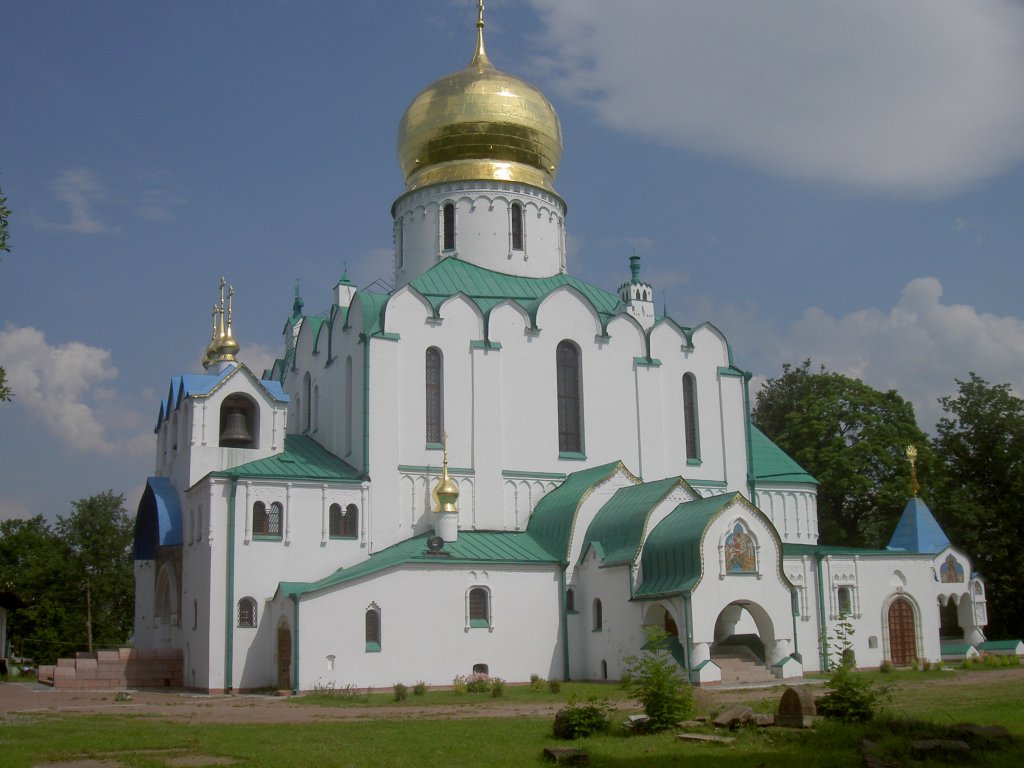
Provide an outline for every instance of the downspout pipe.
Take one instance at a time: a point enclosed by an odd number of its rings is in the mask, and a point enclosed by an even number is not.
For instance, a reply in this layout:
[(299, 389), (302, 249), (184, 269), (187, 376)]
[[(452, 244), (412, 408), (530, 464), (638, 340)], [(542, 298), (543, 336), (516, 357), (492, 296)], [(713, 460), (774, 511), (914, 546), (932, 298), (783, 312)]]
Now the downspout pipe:
[(293, 623), (294, 629), (292, 647), (292, 692), (298, 694), (300, 691), (299, 683), (300, 679), (300, 672), (299, 668), (300, 658), (299, 648), (300, 644), (299, 611), (299, 596), (292, 593), (291, 598), (293, 602)]
[(562, 644), (563, 666), (563, 679), (568, 682), (571, 678), (570, 671), (570, 661), (569, 638), (568, 617), (567, 602), (566, 598), (567, 590), (566, 572), (568, 566), (568, 562), (564, 561), (560, 565), (560, 581), (561, 597), (562, 619)]
[(799, 613), (799, 603), (796, 589), (791, 589), (791, 607), (793, 631), (793, 652), (792, 656), (802, 664), (803, 660), (802, 656), (799, 652), (799, 643), (798, 636), (797, 617)]
[(747, 462), (747, 478), (750, 502), (757, 506), (756, 489), (756, 480), (753, 463), (751, 423), (751, 412), (749, 392), (749, 382), (753, 373), (745, 371), (743, 375), (744, 418), (745, 440), (745, 446)]
[(692, 648), (692, 622), (691, 593), (688, 591), (683, 593), (683, 614), (685, 627), (687, 679), (692, 683), (693, 679)]
[(226, 581), (225, 616), (225, 629), (224, 688), (225, 692), (233, 690), (233, 665), (234, 599), (235, 538), (237, 485), (238, 477), (233, 475), (230, 479), (230, 488), (228, 510)]
[(364, 478), (369, 479), (370, 459), (370, 433), (369, 424), (370, 406), (369, 402), (370, 392), (370, 351), (371, 337), (366, 334), (361, 334), (364, 341), (363, 378), (363, 422), (362, 426), (363, 458), (363, 472)]

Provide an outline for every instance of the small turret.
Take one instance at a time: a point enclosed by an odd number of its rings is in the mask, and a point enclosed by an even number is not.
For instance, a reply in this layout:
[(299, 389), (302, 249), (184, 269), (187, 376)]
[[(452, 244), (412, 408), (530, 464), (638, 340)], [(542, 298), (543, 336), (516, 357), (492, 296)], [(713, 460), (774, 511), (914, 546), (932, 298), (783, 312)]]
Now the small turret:
[(346, 308), (350, 306), (357, 289), (355, 285), (348, 276), (346, 267), (341, 278), (334, 288), (334, 303), (339, 307)]
[(447, 433), (443, 433), (442, 437), (443, 457), (443, 467), (442, 474), (432, 492), (432, 498), (434, 502), (434, 511), (437, 516), (434, 532), (446, 542), (452, 542), (457, 540), (458, 530), (458, 514), (457, 505), (459, 494), (459, 490), (457, 485), (448, 474), (447, 443)]
[(654, 294), (652, 286), (640, 279), (640, 273), (641, 257), (635, 253), (629, 258), (631, 275), (630, 281), (622, 284), (619, 289), (619, 296), (628, 313), (636, 319), (646, 329), (652, 327), (655, 321)]

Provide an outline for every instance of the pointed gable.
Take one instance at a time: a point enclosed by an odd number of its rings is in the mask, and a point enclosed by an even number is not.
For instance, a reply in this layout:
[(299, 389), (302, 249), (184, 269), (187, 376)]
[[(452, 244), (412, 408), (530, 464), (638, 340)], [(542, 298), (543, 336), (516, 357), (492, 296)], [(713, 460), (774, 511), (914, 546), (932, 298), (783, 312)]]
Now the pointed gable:
[(905, 507), (900, 520), (889, 543), (887, 548), (920, 553), (937, 553), (950, 546), (950, 542), (928, 507), (920, 498), (915, 497), (910, 500)]

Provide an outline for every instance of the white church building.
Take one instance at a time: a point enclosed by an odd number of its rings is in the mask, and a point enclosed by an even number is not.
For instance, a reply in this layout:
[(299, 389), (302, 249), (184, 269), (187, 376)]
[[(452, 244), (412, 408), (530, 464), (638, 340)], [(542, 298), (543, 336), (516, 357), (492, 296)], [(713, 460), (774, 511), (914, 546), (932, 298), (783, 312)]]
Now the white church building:
[(710, 322), (688, 325), (658, 312), (635, 255), (621, 286), (610, 292), (570, 275), (565, 252), (565, 202), (553, 187), (563, 144), (557, 113), (538, 88), (494, 68), (485, 52), (482, 2), (470, 65), (427, 86), (409, 105), (399, 125), (398, 154), (406, 185), (393, 204), (394, 291), (359, 290), (345, 277), (323, 295), (324, 312), (307, 316), (297, 290), (281, 360), (260, 376), (240, 361), (224, 284), (202, 372), (174, 376), (159, 410), (155, 467), (137, 511), (135, 646), (181, 651), (184, 687), (205, 691), (392, 685), (397, 682), (442, 685), (475, 671), (507, 679), (617, 679), (652, 623), (669, 630), (673, 655), (695, 684), (716, 684), (733, 673), (788, 678), (821, 669), (837, 657), (836, 626), (847, 620), (859, 666), (941, 659), (942, 632), (970, 645), (984, 641), (985, 591), (966, 554), (952, 547), (920, 498), (911, 500), (887, 550), (863, 550), (819, 545), (815, 480), (750, 423), (749, 374), (735, 363), (726, 337)]

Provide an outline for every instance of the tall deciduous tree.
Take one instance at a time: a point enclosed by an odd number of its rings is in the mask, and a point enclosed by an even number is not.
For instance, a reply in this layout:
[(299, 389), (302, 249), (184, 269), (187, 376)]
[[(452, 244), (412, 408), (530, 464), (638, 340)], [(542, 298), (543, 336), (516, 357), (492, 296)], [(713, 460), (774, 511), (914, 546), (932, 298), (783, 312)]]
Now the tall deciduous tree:
[(81, 628), (82, 640), (90, 650), (96, 645), (109, 647), (124, 644), (131, 635), (133, 620), (133, 572), (131, 550), (133, 538), (133, 524), (124, 507), (124, 496), (108, 491), (73, 503), (74, 511), (67, 517), (58, 517), (56, 531), (70, 552), (73, 571), (81, 587), (80, 607), (84, 616), (84, 624)]
[(876, 547), (885, 546), (911, 493), (909, 464), (905, 456), (906, 446), (913, 444), (919, 448), (918, 469), (923, 479), (927, 481), (933, 462), (928, 439), (917, 425), (912, 405), (893, 390), (881, 392), (856, 379), (822, 369), (812, 372), (810, 359), (798, 366), (785, 363), (781, 377), (769, 379), (757, 395), (751, 419), (769, 437), (819, 481), (818, 508), (820, 542), (827, 544)]
[(73, 653), (79, 646), (72, 638), (75, 625), (81, 623), (74, 606), (81, 591), (75, 580), (66, 545), (54, 532), (41, 515), (30, 519), (16, 519), (0, 522), (0, 589), (14, 591), (25, 605), (9, 613), (8, 635), (14, 654), (31, 658), (41, 663), (52, 663), (61, 655)]
[(974, 565), (986, 580), (989, 609), (988, 636), (1024, 638), (1024, 591), (1020, 586), (1024, 573), (1024, 548), (1020, 542), (1024, 523), (1024, 400), (1014, 395), (1009, 384), (992, 385), (972, 372), (968, 381), (957, 380), (957, 394), (939, 399), (945, 413), (937, 425), (936, 452), (945, 467), (944, 491), (936, 507), (936, 514), (952, 541), (972, 556)]
[[(0, 251), (10, 252), (9, 244), (8, 222), (10, 211), (6, 204), (7, 200), (0, 189)], [(6, 374), (4, 369), (0, 366), (0, 401), (5, 401), (10, 399), (12, 395), (11, 391), (6, 382)]]

